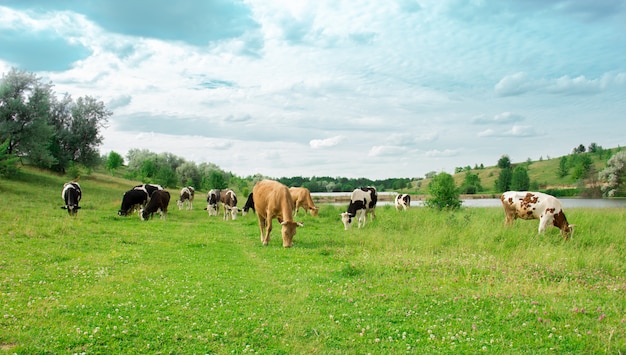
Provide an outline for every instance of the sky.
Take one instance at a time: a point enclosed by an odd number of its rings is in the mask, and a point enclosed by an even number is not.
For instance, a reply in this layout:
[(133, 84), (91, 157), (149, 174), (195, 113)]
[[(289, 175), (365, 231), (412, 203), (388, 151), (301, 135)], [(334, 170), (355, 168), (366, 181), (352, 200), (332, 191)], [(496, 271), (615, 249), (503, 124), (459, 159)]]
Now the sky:
[(102, 101), (113, 112), (103, 133), (102, 155), (114, 151), (125, 157), (129, 149), (145, 149), (158, 153), (168, 152), (198, 164), (208, 162), (241, 177), (259, 174), (269, 177), (322, 176), (377, 179), (422, 177), (431, 171), (453, 173), (456, 167), (494, 166), (502, 155), (508, 155), (513, 163), (568, 155), (574, 147), (595, 143), (606, 148), (626, 145), (626, 2), (619, 0), (356, 0), (208, 0), (104, 0), (0, 0), (0, 72), (6, 73), (13, 68), (34, 73), (46, 82), (52, 82), (57, 95), (90, 96)]

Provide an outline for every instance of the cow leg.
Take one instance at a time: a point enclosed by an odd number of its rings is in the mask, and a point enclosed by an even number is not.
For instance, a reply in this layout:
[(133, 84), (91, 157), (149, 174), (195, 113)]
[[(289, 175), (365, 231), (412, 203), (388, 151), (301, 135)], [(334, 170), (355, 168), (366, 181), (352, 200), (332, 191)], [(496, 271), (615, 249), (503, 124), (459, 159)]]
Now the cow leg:
[(538, 229), (538, 233), (544, 233), (548, 225), (551, 225), (554, 217), (551, 213), (543, 212), (545, 213), (541, 215)]

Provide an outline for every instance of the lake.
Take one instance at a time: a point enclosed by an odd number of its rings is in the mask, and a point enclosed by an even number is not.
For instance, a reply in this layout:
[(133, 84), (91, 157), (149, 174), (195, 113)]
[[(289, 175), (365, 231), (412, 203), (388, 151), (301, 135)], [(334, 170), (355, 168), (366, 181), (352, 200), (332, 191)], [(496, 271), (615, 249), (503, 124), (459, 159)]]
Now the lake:
[[(626, 208), (626, 199), (598, 199), (576, 198), (559, 198), (564, 208)], [(475, 199), (462, 199), (462, 206), (467, 207), (502, 207), (501, 202), (499, 198), (477, 198)], [(350, 192), (338, 192), (334, 193), (310, 193), (315, 200), (316, 196), (323, 199), (332, 199), (336, 201), (328, 203), (335, 205), (343, 205), (348, 203)], [(394, 204), (393, 199), (397, 193), (393, 192), (379, 192), (379, 197), (378, 206), (390, 205)], [(419, 200), (412, 200), (411, 207), (423, 207), (425, 201)], [(327, 202), (317, 201), (317, 203), (323, 204)]]

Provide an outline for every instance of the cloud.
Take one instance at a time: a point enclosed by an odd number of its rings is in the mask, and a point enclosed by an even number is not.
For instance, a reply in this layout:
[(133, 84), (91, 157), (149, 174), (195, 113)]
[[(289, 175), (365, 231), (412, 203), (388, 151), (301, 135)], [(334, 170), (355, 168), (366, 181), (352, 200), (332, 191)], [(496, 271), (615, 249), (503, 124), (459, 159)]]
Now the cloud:
[(457, 149), (452, 149), (438, 150), (437, 149), (428, 151), (424, 154), (426, 157), (433, 158), (445, 158), (449, 157), (458, 156), (459, 155), (461, 150)]
[(599, 77), (594, 79), (590, 79), (583, 75), (572, 77), (565, 75), (557, 78), (547, 79), (544, 78), (532, 80), (524, 73), (518, 73), (506, 76), (499, 81), (494, 87), (495, 91), (498, 96), (510, 96), (521, 95), (531, 91), (541, 94), (542, 93), (560, 95), (581, 95), (596, 94), (612, 88), (622, 88), (626, 83), (626, 73), (620, 72), (618, 73), (606, 73)]
[(508, 130), (503, 131), (499, 131), (492, 129), (487, 129), (476, 134), (480, 137), (528, 137), (537, 136), (538, 134), (534, 127), (525, 125), (514, 125)]
[(344, 140), (344, 136), (335, 136), (330, 138), (322, 139), (314, 139), (309, 142), (310, 147), (314, 149), (319, 149), (331, 147), (335, 146), (339, 144)]
[(406, 147), (386, 145), (379, 146), (374, 146), (369, 150), (368, 156), (372, 157), (395, 156), (403, 155), (407, 151)]
[(128, 95), (118, 95), (110, 100), (108, 104), (107, 103), (107, 108), (114, 110), (118, 108), (126, 106), (130, 104), (132, 100), (132, 96)]
[(524, 118), (523, 116), (509, 112), (503, 112), (492, 117), (488, 117), (484, 115), (475, 116), (471, 120), (472, 123), (477, 124), (504, 124), (522, 121)]

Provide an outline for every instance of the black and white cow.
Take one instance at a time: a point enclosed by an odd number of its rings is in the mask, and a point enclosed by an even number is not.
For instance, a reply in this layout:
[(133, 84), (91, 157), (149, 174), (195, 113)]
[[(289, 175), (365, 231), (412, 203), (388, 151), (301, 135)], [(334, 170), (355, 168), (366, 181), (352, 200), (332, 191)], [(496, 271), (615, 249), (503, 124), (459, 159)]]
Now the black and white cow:
[(401, 207), (405, 212), (410, 206), (411, 200), (410, 195), (406, 194), (399, 194), (396, 196), (395, 203), (395, 207), (398, 212)]
[(180, 197), (177, 203), (179, 210), (182, 210), (185, 204), (186, 202), (187, 204), (187, 210), (192, 210), (192, 206), (195, 193), (195, 189), (191, 186), (181, 188)]
[(158, 190), (163, 190), (163, 186), (156, 184), (142, 184), (134, 187), (135, 188), (132, 189), (145, 191), (148, 195), (148, 202), (154, 192)]
[(221, 195), (221, 190), (217, 189), (213, 189), (208, 192), (207, 197), (207, 207), (204, 209), (208, 211), (209, 216), (217, 216), (219, 210), (219, 206)]
[(140, 210), (141, 219), (145, 221), (151, 219), (154, 213), (160, 213), (161, 219), (165, 220), (167, 215), (167, 211), (170, 199), (170, 193), (165, 190), (155, 190), (146, 206)]
[(76, 216), (79, 208), (79, 202), (82, 197), (82, 192), (78, 182), (72, 181), (64, 184), (62, 192), (62, 197), (65, 203), (66, 204), (60, 208), (67, 210), (70, 216)]
[(364, 187), (362, 188), (357, 188), (352, 192), (350, 202), (347, 210), (348, 211), (340, 214), (345, 230), (348, 230), (351, 226), (354, 218), (356, 218), (358, 222), (358, 229), (365, 225), (366, 220), (366, 216), (369, 212), (374, 219), (375, 217), (375, 209), (377, 201), (377, 193), (375, 187)]
[(220, 199), (224, 212), (224, 221), (229, 219), (236, 220), (238, 212), (237, 203), (237, 199), (236, 195), (233, 190), (229, 189), (221, 194)]
[(247, 198), (246, 202), (244, 205), (242, 209), (242, 215), (245, 216), (251, 208), (255, 213), (255, 209), (253, 197), (253, 193), (250, 193)]
[(138, 210), (142, 207), (145, 206), (148, 200), (148, 194), (146, 190), (134, 188), (124, 193), (122, 200), (121, 207), (117, 214), (120, 216), (127, 216), (131, 214), (136, 210)]

